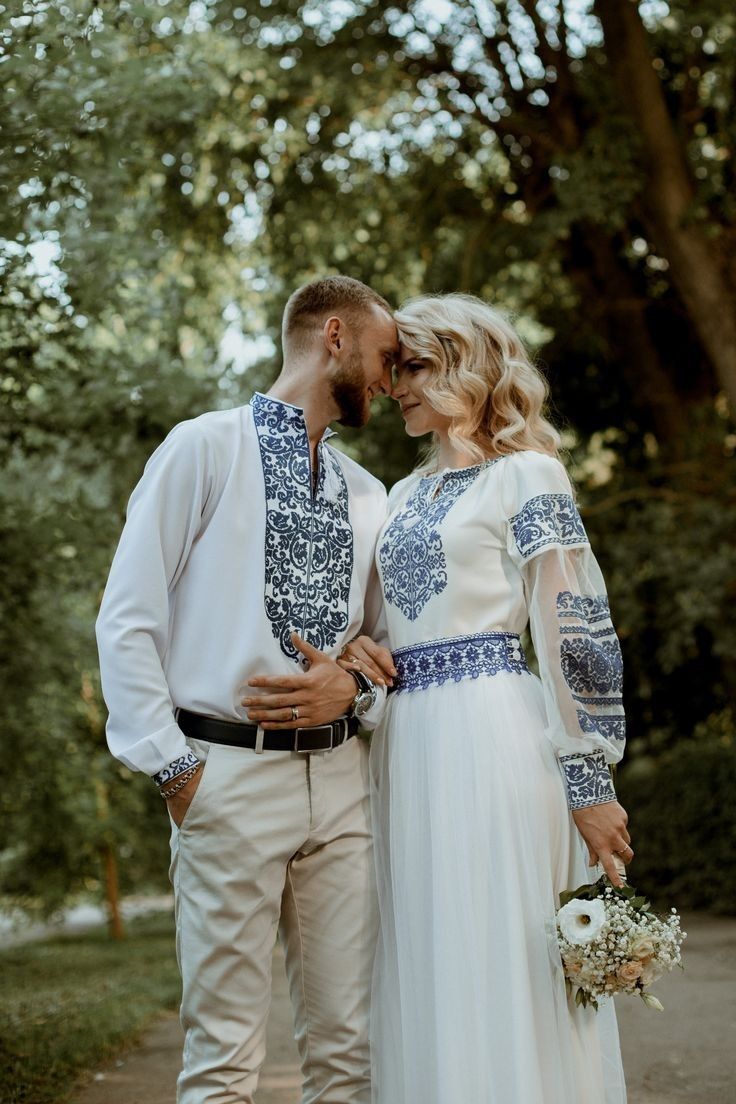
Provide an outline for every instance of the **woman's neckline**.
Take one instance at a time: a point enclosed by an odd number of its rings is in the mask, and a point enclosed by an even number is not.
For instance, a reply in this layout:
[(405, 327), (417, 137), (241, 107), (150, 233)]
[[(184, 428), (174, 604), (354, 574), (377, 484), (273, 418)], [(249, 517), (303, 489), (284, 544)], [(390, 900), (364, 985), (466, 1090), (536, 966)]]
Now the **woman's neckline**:
[(446, 467), (420, 476), (421, 479), (435, 479), (441, 476), (454, 473), (460, 473), (472, 471), (493, 465), (505, 457), (506, 454), (488, 458), (475, 464), (459, 467)]

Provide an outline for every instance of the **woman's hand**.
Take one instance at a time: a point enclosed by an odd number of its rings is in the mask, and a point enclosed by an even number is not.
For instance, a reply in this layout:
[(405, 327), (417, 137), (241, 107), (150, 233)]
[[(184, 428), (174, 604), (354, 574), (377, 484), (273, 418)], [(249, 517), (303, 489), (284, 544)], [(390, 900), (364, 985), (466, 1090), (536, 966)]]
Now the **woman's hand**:
[(377, 644), (368, 636), (362, 635), (352, 640), (344, 647), (340, 656), (337, 661), (344, 670), (358, 670), (372, 680), (375, 684), (393, 686), (393, 680), (397, 673), (391, 653), (388, 649)]
[(625, 879), (619, 872), (616, 865), (617, 861), (628, 865), (634, 857), (634, 852), (630, 845), (631, 838), (627, 830), (628, 815), (624, 809), (616, 800), (576, 810), (572, 814), (577, 827), (587, 844), (591, 866), (601, 863), (612, 884), (619, 887), (625, 884)]

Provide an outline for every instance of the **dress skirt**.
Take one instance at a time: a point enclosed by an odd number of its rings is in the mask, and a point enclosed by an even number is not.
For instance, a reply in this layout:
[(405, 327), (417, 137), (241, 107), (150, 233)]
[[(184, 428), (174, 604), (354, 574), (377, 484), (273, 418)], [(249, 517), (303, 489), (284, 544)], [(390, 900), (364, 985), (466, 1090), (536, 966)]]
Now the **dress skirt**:
[(596, 878), (568, 809), (563, 779), (554, 749), (544, 735), (545, 715), (541, 683), (533, 673), (505, 671), (393, 694), (371, 747), (372, 802), (381, 925), (374, 972), (371, 1034), (374, 1104), (622, 1104), (626, 1099), (613, 1002), (603, 1001), (599, 1010), (576, 1008), (567, 997), (555, 932), (555, 917), (560, 892)]

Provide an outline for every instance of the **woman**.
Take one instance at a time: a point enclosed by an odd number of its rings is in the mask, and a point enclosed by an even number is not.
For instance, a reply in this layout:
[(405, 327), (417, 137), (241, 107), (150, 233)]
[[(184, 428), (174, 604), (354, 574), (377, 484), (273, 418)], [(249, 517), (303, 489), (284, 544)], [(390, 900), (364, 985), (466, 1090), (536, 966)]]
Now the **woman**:
[[(593, 879), (584, 850), (620, 884), (616, 862), (633, 858), (624, 809), (617, 803), (608, 765), (620, 759), (624, 740), (620, 651), (609, 613), (604, 584), (589, 545), (564, 469), (556, 457), (559, 437), (542, 415), (546, 387), (508, 321), (484, 303), (466, 295), (411, 300), (396, 316), (403, 351), (393, 392), (412, 437), (432, 432), (435, 444), (425, 465), (393, 487), (377, 556), (397, 677), (386, 715), (371, 746), (374, 821), (381, 920), (373, 996), (374, 1099), (380, 1104), (606, 1104), (626, 1100), (613, 1007), (609, 1001), (598, 1012), (576, 1008), (567, 998), (554, 927), (560, 892)], [(360, 637), (345, 658), (375, 671), (376, 645)], [(540, 674), (530, 673), (519, 637), (529, 623)]]

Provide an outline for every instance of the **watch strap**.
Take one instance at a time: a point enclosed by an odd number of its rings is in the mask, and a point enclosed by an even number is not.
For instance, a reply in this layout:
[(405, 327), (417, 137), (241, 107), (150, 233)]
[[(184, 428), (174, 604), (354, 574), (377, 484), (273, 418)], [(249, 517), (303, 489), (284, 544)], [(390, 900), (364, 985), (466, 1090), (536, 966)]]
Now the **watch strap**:
[(361, 693), (370, 693), (375, 689), (374, 684), (371, 679), (362, 672), (351, 668), (348, 673), (350, 673), (354, 679)]

